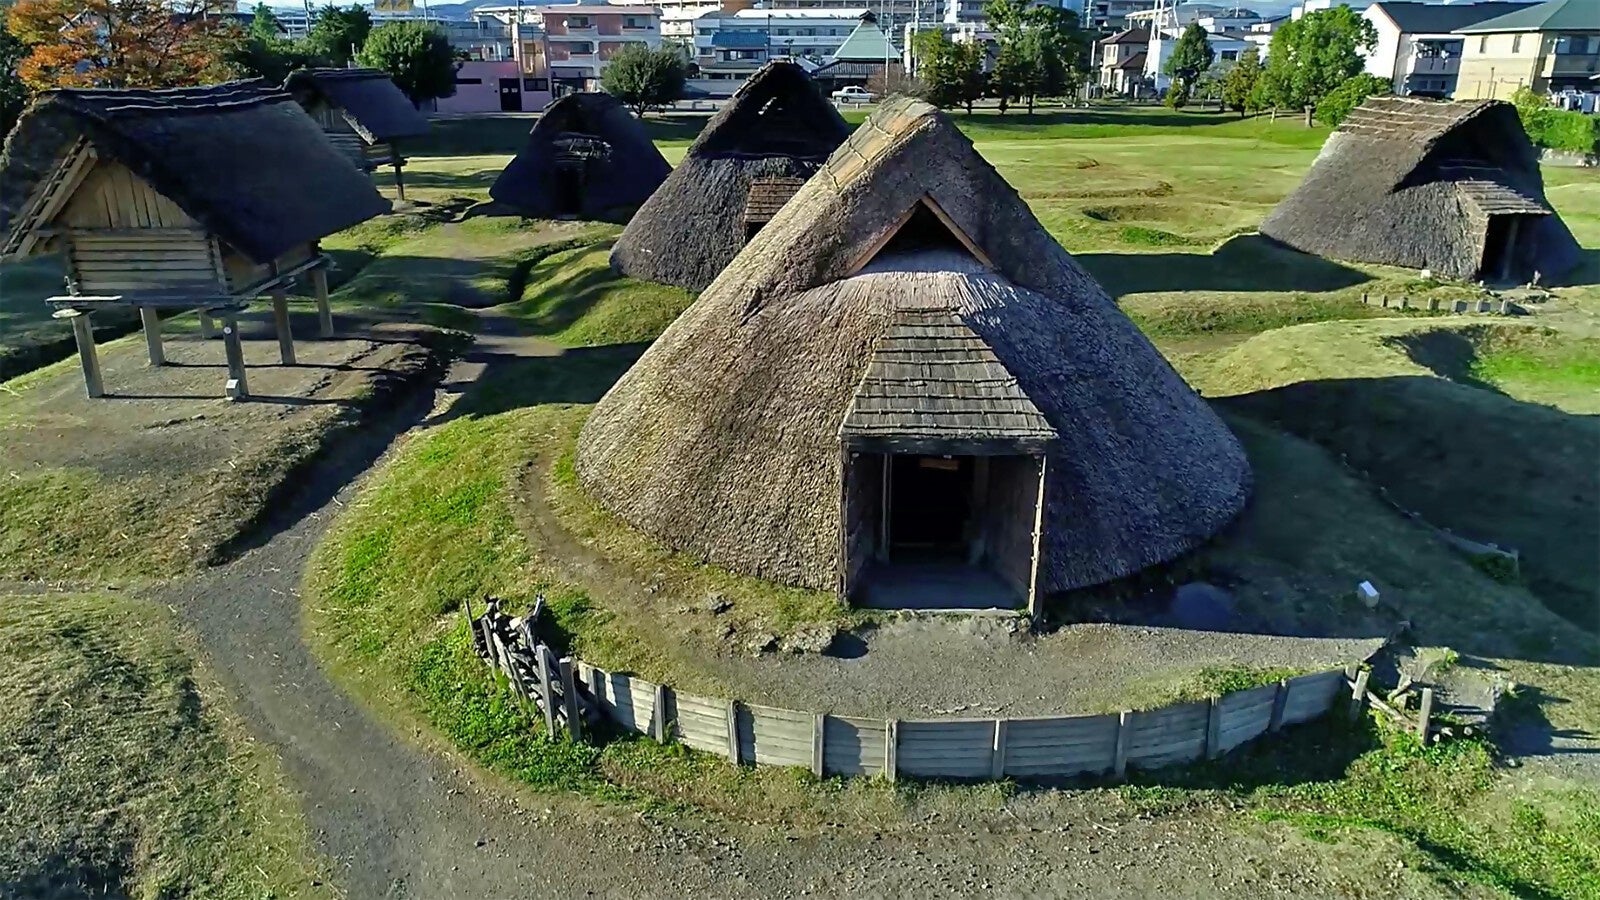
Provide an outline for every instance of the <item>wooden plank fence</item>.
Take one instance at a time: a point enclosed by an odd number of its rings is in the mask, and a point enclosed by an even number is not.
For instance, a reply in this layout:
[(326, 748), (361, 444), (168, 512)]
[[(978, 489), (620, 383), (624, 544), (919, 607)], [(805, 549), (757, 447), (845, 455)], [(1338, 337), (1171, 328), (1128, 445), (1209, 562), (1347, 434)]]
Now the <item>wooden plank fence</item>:
[(874, 719), (811, 713), (678, 692), (667, 686), (568, 659), (558, 659), (537, 637), (538, 608), (525, 619), (508, 619), (492, 603), (485, 615), (470, 620), (477, 649), (550, 733), (581, 738), (584, 727), (605, 719), (621, 730), (681, 744), (743, 764), (802, 767), (822, 776), (903, 776), (960, 780), (1031, 779), (1108, 774), (1122, 777), (1128, 768), (1152, 769), (1219, 756), (1267, 733), (1326, 715), (1351, 688), (1344, 669), (1319, 672), (1214, 698), (1155, 709), (1106, 714), (1002, 719)]

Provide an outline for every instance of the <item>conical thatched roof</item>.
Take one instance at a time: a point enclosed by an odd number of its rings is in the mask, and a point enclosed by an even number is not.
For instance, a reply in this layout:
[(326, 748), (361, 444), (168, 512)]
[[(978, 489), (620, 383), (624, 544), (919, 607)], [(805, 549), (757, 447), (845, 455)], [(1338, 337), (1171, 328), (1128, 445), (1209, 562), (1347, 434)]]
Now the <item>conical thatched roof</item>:
[(368, 143), (386, 142), (429, 134), (430, 124), (386, 72), (369, 68), (315, 68), (294, 71), (285, 81), (284, 88), (304, 107), (319, 99), (338, 111), (357, 133)]
[(611, 94), (575, 92), (546, 105), (521, 151), (506, 167), (489, 191), (492, 198), (534, 218), (570, 214), (595, 220), (640, 206), (662, 183), (672, 169), (641, 124)]
[(390, 206), (291, 97), (260, 80), (204, 87), (161, 90), (128, 89), (58, 90), (41, 93), (8, 137), (0, 164), (0, 232), (8, 249), (19, 236), (10, 233), (39, 186), (80, 137), (89, 140), (100, 157), (119, 160), (189, 215), (255, 261), (268, 262), (297, 245), (326, 236), (389, 211)]
[(1519, 226), (1511, 273), (1521, 277), (1560, 275), (1578, 262), (1577, 242), (1546, 201), (1537, 152), (1526, 136), (1513, 105), (1499, 101), (1444, 102), (1383, 96), (1365, 101), (1331, 134), (1303, 183), (1277, 206), (1262, 224), (1261, 233), (1305, 252), (1336, 259), (1427, 269), (1452, 278), (1469, 279), (1495, 274), (1482, 272), (1492, 216), (1526, 217)]
[(614, 268), (633, 277), (678, 285), (695, 292), (704, 289), (742, 248), (750, 231), (763, 226), (765, 210), (776, 196), (780, 205), (799, 183), (810, 177), (849, 134), (849, 127), (796, 63), (772, 62), (753, 75), (706, 126), (679, 165), (637, 213), (616, 244), (611, 257)]
[(1206, 540), (1243, 508), (1249, 489), (1249, 466), (1238, 442), (1089, 275), (1049, 236), (1022, 200), (942, 113), (902, 98), (880, 107), (603, 398), (581, 432), (576, 463), (581, 480), (602, 504), (663, 542), (732, 569), (787, 583), (831, 590), (839, 584), (845, 447), (871, 452), (890, 445), (922, 452), (1044, 454), (1048, 460), (1038, 585), (1042, 593), (1104, 582), (1172, 558)]

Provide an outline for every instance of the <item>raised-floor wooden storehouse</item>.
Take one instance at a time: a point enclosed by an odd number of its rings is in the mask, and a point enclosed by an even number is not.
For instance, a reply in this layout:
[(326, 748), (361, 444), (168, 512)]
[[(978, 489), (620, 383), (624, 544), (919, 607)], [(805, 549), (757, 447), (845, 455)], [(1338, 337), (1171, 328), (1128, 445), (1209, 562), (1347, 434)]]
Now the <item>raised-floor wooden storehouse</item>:
[(327, 141), (319, 128), (287, 94), (261, 81), (172, 90), (55, 90), (39, 95), (7, 139), (0, 166), (0, 259), (60, 252), (67, 266), (66, 290), (47, 301), (73, 322), (90, 396), (103, 392), (88, 315), (105, 307), (136, 308), (143, 322), (152, 366), (163, 364), (159, 315), (165, 311), (200, 310), (205, 331), (213, 315), (222, 317), (230, 397), (249, 394), (235, 317), (255, 297), (271, 295), (283, 364), (295, 362), (287, 308), (287, 287), (302, 275), (311, 279), (325, 336), (333, 332), (320, 239), (389, 209), (369, 180)]
[(633, 277), (681, 286), (692, 291), (703, 290), (849, 135), (849, 126), (798, 65), (782, 61), (770, 63), (750, 77), (704, 128), (677, 167), (628, 224), (612, 251), (611, 262), (617, 271)]
[(363, 169), (369, 171), (385, 166), (392, 167), (399, 200), (405, 200), (401, 143), (406, 139), (419, 137), (429, 133), (430, 124), (387, 74), (381, 70), (362, 68), (348, 69), (320, 68), (295, 71), (287, 78), (284, 87), (328, 135), (329, 139)]
[(1262, 234), (1300, 250), (1332, 259), (1425, 269), (1450, 278), (1501, 283), (1551, 279), (1571, 269), (1579, 261), (1578, 243), (1545, 198), (1537, 151), (1527, 137), (1513, 105), (1493, 100), (1450, 102), (1394, 97), (1373, 97), (1354, 110), (1330, 136), (1303, 182), (1271, 212), (1261, 225)]
[(622, 219), (632, 214), (666, 179), (672, 168), (651, 140), (643, 125), (608, 93), (585, 92), (569, 94), (547, 105), (531, 130), (525, 144), (492, 185), (490, 195), (495, 200), (529, 217), (547, 218)]
[(1117, 579), (1180, 555), (1211, 537), (1241, 510), (1249, 493), (1250, 469), (1239, 442), (1089, 275), (1046, 232), (1023, 201), (944, 114), (921, 102), (901, 98), (882, 105), (832, 156), (601, 400), (579, 434), (576, 473), (598, 502), (664, 543), (717, 565), (771, 580), (823, 590), (865, 605), (926, 608), (1020, 606), (1036, 611), (1043, 595)]

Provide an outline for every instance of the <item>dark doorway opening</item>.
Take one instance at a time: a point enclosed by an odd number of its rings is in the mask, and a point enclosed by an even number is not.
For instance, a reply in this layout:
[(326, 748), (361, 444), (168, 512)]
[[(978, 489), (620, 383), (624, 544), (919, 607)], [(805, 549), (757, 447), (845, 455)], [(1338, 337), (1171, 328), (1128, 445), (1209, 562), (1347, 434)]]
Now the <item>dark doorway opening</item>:
[(498, 80), (499, 88), (498, 87), (501, 111), (510, 112), (522, 112), (521, 78), (502, 78)]
[(1495, 215), (1489, 217), (1479, 277), (1485, 281), (1502, 283), (1523, 280), (1524, 273), (1518, 262), (1517, 245), (1525, 233), (1531, 233), (1531, 217), (1512, 215)]
[(907, 220), (881, 250), (880, 255), (941, 249), (952, 250), (971, 255), (968, 245), (950, 229), (926, 203), (918, 203)]
[(974, 465), (971, 457), (897, 455), (891, 456), (892, 464), (888, 534), (889, 558), (891, 562), (934, 561), (967, 562)]

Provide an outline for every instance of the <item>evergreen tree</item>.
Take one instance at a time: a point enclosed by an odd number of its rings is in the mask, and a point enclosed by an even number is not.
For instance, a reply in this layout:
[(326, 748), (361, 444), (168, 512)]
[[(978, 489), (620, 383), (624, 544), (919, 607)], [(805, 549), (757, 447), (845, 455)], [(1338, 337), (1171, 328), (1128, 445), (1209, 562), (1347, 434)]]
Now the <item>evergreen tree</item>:
[(1215, 58), (1215, 52), (1209, 44), (1206, 31), (1197, 24), (1191, 24), (1182, 33), (1164, 67), (1165, 73), (1172, 76), (1178, 93), (1185, 102), (1190, 98), (1201, 76), (1209, 70)]

